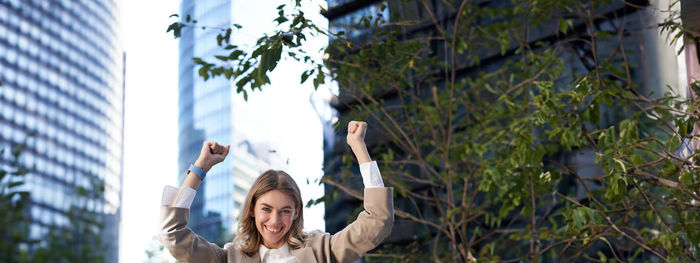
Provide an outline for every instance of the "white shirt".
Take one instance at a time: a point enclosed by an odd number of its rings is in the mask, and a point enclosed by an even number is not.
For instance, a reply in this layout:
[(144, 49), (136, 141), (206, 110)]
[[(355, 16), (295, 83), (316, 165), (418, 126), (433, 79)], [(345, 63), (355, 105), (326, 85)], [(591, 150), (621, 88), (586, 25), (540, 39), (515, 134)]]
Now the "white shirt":
[(261, 259), (261, 263), (295, 263), (298, 261), (291, 254), (287, 243), (284, 243), (284, 245), (277, 249), (269, 249), (262, 244), (259, 249), (259, 254)]
[[(196, 194), (195, 190), (189, 187), (184, 187), (178, 196), (178, 188), (171, 186), (165, 186), (163, 190), (161, 205), (169, 206), (175, 198), (175, 201), (171, 207), (184, 208), (190, 208)], [(285, 243), (283, 246), (277, 249), (269, 249), (263, 245), (260, 246), (259, 253), (262, 263), (293, 263), (298, 261), (291, 255), (288, 245)], [(365, 188), (377, 188), (384, 187), (383, 181), (379, 170), (376, 161), (361, 163), (359, 167), (363, 182)]]

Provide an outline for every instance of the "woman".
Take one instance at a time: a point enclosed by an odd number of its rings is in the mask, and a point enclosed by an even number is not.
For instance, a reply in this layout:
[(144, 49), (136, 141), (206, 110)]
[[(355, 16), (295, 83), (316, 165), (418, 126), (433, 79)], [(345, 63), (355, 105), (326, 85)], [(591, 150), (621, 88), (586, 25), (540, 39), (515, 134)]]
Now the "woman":
[(228, 243), (222, 248), (193, 233), (187, 226), (190, 206), (197, 188), (211, 167), (223, 161), (228, 153), (230, 146), (223, 146), (213, 142), (205, 142), (198, 159), (190, 168), (188, 175), (180, 189), (168, 186), (164, 190), (161, 211), (161, 230), (160, 240), (175, 258), (182, 262), (260, 262), (264, 263), (293, 262), (353, 262), (378, 245), (389, 235), (393, 224), (393, 209), (392, 188), (384, 187), (376, 162), (371, 161), (364, 139), (367, 127), (365, 122), (351, 121), (348, 125), (347, 142), (360, 163), (360, 169), (365, 186), (364, 199), (364, 210), (355, 221), (339, 232), (333, 235), (316, 231), (307, 234), (302, 231), (303, 221), (303, 206), (298, 186), (286, 172), (270, 170), (265, 172), (256, 180), (248, 194), (240, 216), (238, 237), (232, 243)]

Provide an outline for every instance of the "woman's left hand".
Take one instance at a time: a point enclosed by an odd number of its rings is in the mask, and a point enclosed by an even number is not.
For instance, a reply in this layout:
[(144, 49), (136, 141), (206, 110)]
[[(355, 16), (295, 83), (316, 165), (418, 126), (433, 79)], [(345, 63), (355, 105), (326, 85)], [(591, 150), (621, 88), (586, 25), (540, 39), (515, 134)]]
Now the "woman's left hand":
[(350, 121), (348, 124), (348, 134), (346, 139), (348, 144), (351, 148), (357, 159), (360, 164), (371, 161), (365, 142), (365, 136), (367, 128), (367, 123), (359, 121)]
[(359, 147), (365, 147), (365, 141), (364, 141), (367, 128), (367, 123), (359, 121), (350, 121), (348, 124), (348, 133), (346, 139), (347, 143), (351, 148), (355, 149)]

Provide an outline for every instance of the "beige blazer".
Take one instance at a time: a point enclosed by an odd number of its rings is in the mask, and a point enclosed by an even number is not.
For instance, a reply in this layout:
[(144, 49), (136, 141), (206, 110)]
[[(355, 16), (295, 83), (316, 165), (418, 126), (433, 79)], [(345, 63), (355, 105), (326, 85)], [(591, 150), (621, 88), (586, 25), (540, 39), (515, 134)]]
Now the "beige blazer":
[[(297, 249), (290, 249), (291, 254), (301, 263), (312, 262), (322, 263), (327, 262), (353, 262), (359, 259), (368, 251), (376, 247), (390, 234), (393, 224), (393, 205), (392, 188), (366, 188), (364, 192), (364, 209), (355, 221), (334, 235), (317, 231), (311, 232), (304, 243), (304, 247)], [(187, 227), (189, 216), (189, 209), (161, 206), (161, 232), (159, 238), (162, 243), (179, 262), (216, 262), (257, 263), (261, 261), (258, 253), (249, 257), (236, 248), (232, 243), (227, 243), (223, 248), (207, 241)]]

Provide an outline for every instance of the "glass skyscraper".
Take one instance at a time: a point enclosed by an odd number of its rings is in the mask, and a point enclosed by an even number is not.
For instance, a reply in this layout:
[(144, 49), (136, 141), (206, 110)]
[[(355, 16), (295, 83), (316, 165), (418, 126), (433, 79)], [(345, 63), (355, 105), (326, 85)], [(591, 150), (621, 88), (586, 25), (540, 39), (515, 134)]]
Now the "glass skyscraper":
[(232, 23), (232, 0), (209, 0), (205, 1), (183, 0), (180, 7), (180, 15), (182, 19), (188, 15), (199, 24), (211, 29), (186, 27), (182, 29), (179, 45), (178, 142), (178, 179), (180, 183), (184, 180), (188, 167), (198, 158), (203, 141), (215, 141), (231, 147), (227, 160), (217, 165), (208, 172), (206, 179), (199, 187), (191, 207), (189, 227), (209, 241), (219, 243), (229, 242), (237, 229), (237, 218), (249, 188), (260, 173), (271, 166), (270, 161), (269, 146), (262, 144), (252, 144), (244, 135), (244, 131), (235, 128), (233, 122), (233, 100), (238, 94), (232, 93), (231, 83), (227, 79), (220, 77), (203, 80), (192, 60), (193, 56), (209, 61), (214, 61), (214, 55), (221, 52), (221, 47), (217, 46), (216, 37), (220, 30), (210, 28), (229, 28)]
[[(178, 135), (179, 139), (178, 168), (178, 178), (181, 183), (184, 179), (189, 165), (194, 162), (199, 154), (203, 141), (211, 140), (230, 145), (232, 141), (231, 87), (225, 78), (215, 78), (205, 81), (200, 77), (192, 61), (192, 57), (212, 58), (214, 53), (220, 49), (214, 40), (219, 31), (183, 28), (179, 44), (179, 52)], [(234, 203), (231, 194), (234, 190), (232, 179), (232, 162), (228, 161), (215, 166), (208, 174), (206, 179), (200, 187), (191, 207), (190, 227), (197, 233), (212, 241), (224, 241), (233, 231), (233, 215)], [(231, 22), (231, 3), (227, 0), (200, 1), (185, 0), (181, 2), (181, 17), (189, 15), (200, 24), (212, 27), (229, 27)], [(232, 149), (229, 159), (234, 154)]]
[[(0, 5), (0, 113), (0, 147), (5, 148), (27, 141), (27, 146), (22, 154), (22, 162), (34, 167), (25, 178), (25, 189), (31, 192), (31, 201), (28, 212), (31, 220), (31, 238), (45, 237), (50, 225), (71, 225), (66, 212), (71, 206), (79, 205), (104, 214), (103, 244), (107, 246), (107, 262), (117, 262), (122, 175), (124, 96), (124, 55), (121, 42), (119, 3), (115, 1), (40, 1), (1, 0)], [(80, 189), (93, 189), (95, 183), (104, 185), (104, 196), (92, 199), (79, 196)], [(6, 168), (12, 156), (6, 150), (0, 161)]]

